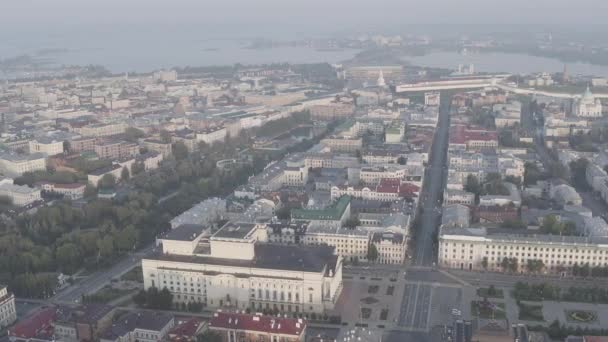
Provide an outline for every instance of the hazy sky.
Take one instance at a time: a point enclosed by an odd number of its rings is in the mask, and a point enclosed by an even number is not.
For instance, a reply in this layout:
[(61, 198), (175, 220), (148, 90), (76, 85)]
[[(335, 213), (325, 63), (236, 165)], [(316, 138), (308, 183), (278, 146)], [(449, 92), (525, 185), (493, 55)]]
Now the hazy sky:
[(35, 32), (46, 33), (72, 29), (109, 30), (118, 26), (147, 27), (153, 24), (160, 28), (178, 24), (214, 30), (225, 30), (230, 27), (264, 31), (271, 30), (291, 32), (308, 31), (331, 31), (349, 30), (354, 28), (367, 29), (398, 28), (405, 25), (422, 24), (515, 24), (533, 24), (550, 26), (562, 24), (585, 28), (591, 25), (603, 23), (608, 4), (605, 0), (399, 0), (179, 0), (1, 0), (0, 27), (6, 33)]

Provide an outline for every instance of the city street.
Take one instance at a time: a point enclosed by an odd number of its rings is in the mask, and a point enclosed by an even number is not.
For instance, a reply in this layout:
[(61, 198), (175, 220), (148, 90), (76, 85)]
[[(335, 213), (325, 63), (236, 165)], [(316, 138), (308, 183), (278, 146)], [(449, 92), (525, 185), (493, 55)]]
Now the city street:
[(102, 288), (113, 279), (121, 276), (133, 268), (141, 264), (141, 259), (150, 253), (156, 247), (153, 243), (135, 253), (130, 254), (126, 256), (119, 262), (109, 268), (95, 272), (75, 284), (64, 289), (51, 298), (50, 301), (59, 302), (73, 302), (80, 301), (82, 295), (88, 295), (96, 292)]
[(433, 238), (440, 222), (440, 214), (441, 202), (445, 177), (444, 170), (446, 163), (446, 159), (449, 130), (449, 122), (450, 98), (446, 98), (443, 93), (441, 98), (442, 102), (439, 113), (439, 120), (437, 128), (434, 135), (434, 140), (431, 149), (430, 160), (424, 186), (421, 196), (421, 205), (423, 210), (421, 214), (420, 226), (416, 234), (414, 244), (415, 252), (413, 261), (414, 265), (425, 266), (429, 266), (435, 263), (434, 239)]

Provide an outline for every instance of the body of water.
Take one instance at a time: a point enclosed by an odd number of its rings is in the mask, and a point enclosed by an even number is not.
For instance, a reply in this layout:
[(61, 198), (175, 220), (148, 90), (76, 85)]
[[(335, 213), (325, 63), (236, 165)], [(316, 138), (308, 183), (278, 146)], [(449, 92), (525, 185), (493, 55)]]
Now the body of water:
[(462, 54), (455, 52), (435, 52), (422, 56), (406, 56), (401, 59), (415, 65), (438, 68), (457, 69), (459, 64), (474, 64), (475, 71), (480, 72), (503, 72), (517, 74), (540, 72), (547, 72), (551, 73), (564, 71), (564, 64), (566, 64), (569, 75), (590, 75), (608, 77), (608, 66), (596, 65), (578, 62), (577, 63), (565, 63), (556, 59), (532, 56), (523, 54), (499, 53), (474, 53)]
[[(23, 55), (28, 55), (43, 58), (55, 65), (102, 65), (113, 73), (134, 72), (148, 72), (164, 68), (191, 66), (224, 66), (239, 63), (244, 64), (297, 63), (316, 63), (320, 62), (335, 63), (352, 58), (359, 50), (352, 49), (330, 50), (320, 50), (304, 46), (290, 46), (255, 49), (249, 49), (252, 39), (210, 39), (191, 34), (171, 37), (164, 35), (117, 36), (112, 39), (81, 39), (73, 42), (64, 37), (48, 40), (39, 44), (29, 43), (26, 47), (20, 42), (0, 48), (0, 59)], [(46, 51), (42, 56), (39, 51)]]

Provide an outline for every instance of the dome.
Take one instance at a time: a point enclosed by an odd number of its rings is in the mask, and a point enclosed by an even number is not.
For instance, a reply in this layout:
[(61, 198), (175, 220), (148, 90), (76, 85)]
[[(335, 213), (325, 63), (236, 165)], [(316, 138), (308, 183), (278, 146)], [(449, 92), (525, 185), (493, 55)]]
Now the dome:
[(592, 92), (590, 90), (588, 86), (586, 89), (586, 90), (583, 95), (583, 99), (587, 99), (588, 100), (594, 101), (594, 96)]

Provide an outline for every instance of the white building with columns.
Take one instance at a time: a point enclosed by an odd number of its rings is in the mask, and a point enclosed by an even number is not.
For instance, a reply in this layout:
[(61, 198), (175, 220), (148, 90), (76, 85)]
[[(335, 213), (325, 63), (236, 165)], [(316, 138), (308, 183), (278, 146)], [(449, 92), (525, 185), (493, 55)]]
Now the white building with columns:
[(159, 240), (162, 245), (162, 252), (142, 259), (142, 265), (145, 288), (167, 288), (174, 296), (174, 302), (200, 302), (211, 308), (266, 310), (285, 313), (294, 312), (308, 312), (323, 313), (333, 308), (342, 288), (342, 259), (334, 253), (334, 248), (327, 246), (312, 246), (267, 244), (266, 230), (261, 225), (250, 223), (228, 223), (206, 240), (197, 226), (185, 225), (183, 229), (176, 228)]

